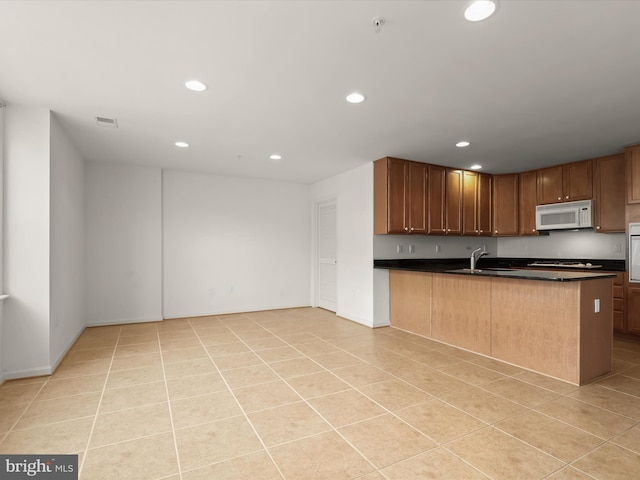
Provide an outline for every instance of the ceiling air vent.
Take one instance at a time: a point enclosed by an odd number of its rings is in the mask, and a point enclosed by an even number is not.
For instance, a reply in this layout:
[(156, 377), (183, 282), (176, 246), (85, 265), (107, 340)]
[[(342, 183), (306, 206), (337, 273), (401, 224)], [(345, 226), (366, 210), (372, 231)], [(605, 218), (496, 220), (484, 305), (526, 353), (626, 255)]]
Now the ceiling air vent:
[(118, 128), (117, 120), (115, 119), (97, 116), (96, 119), (97, 125), (99, 126), (113, 128)]

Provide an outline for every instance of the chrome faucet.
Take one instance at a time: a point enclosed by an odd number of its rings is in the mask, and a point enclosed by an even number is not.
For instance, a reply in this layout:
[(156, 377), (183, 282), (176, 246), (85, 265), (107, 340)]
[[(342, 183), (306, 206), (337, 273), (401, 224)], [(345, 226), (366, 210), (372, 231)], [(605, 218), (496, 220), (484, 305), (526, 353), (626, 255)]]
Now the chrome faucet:
[[(476, 267), (476, 263), (482, 256), (486, 255), (489, 255), (489, 252), (485, 251), (482, 247), (480, 247), (475, 250), (472, 251), (470, 257), (470, 270), (474, 271)], [(477, 256), (475, 255), (478, 254)]]

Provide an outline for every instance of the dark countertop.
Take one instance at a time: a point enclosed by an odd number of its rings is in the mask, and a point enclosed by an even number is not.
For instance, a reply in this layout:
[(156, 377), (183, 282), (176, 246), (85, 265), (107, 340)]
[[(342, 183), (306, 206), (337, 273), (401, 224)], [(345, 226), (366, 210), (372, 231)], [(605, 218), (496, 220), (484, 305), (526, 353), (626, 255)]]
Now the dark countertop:
[(616, 274), (607, 272), (625, 271), (625, 260), (600, 260), (596, 259), (582, 260), (563, 259), (563, 261), (573, 261), (603, 266), (594, 271), (594, 268), (573, 268), (569, 271), (557, 270), (552, 267), (544, 268), (527, 266), (538, 261), (549, 261), (548, 259), (528, 258), (494, 258), (485, 256), (478, 261), (477, 270), (473, 272), (461, 270), (469, 268), (469, 259), (416, 259), (374, 260), (374, 268), (439, 273), (447, 273), (472, 276), (487, 276), (491, 277), (554, 281), (577, 281), (604, 278), (613, 278)]

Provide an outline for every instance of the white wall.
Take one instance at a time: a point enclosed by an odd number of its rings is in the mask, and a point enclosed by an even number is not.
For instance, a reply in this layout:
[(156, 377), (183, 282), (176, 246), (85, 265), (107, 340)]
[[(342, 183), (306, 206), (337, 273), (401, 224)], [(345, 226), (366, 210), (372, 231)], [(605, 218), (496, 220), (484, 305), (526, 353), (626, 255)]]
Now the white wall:
[[(471, 251), (479, 247), (485, 247), (491, 256), (498, 256), (498, 239), (489, 237), (432, 236), (417, 235), (375, 235), (373, 240), (374, 258), (379, 259), (445, 259), (469, 257)], [(414, 245), (415, 249), (414, 253), (409, 253), (409, 245)], [(402, 246), (402, 252), (397, 254), (397, 245)]]
[(4, 217), (5, 291), (12, 296), (4, 302), (2, 361), (5, 377), (9, 378), (45, 374), (50, 373), (49, 317), (50, 255), (49, 241), (50, 225), (50, 113), (48, 109), (10, 106), (5, 109), (5, 150)]
[(624, 260), (626, 255), (626, 238), (624, 233), (606, 234), (596, 233), (589, 230), (582, 231), (560, 231), (550, 232), (549, 236), (531, 237), (506, 237), (498, 239), (498, 252), (501, 257), (523, 258), (521, 257), (540, 258), (601, 259), (613, 259)]
[[(370, 326), (374, 326), (373, 291), (374, 287), (373, 272), (373, 162), (344, 173), (316, 183), (311, 188), (311, 211), (314, 212), (316, 203), (333, 198), (337, 199), (337, 289), (337, 315)], [(315, 295), (315, 283), (316, 275), (314, 258), (312, 278), (312, 295)], [(314, 249), (316, 232), (315, 224), (312, 233)]]
[(86, 323), (91, 325), (132, 322), (155, 321), (162, 319), (161, 262), (162, 231), (161, 224), (161, 170), (157, 169), (106, 163), (87, 162), (85, 166), (85, 241)]
[[(0, 193), (4, 190), (4, 108), (0, 105)], [(3, 270), (3, 259), (4, 255), (3, 238), (4, 237), (2, 228), (3, 224), (3, 216), (4, 208), (3, 204), (4, 194), (0, 194), (0, 295), (4, 293), (3, 275), (1, 273)], [(0, 299), (0, 386), (4, 381), (3, 342), (3, 301)], [(2, 103), (0, 98), (0, 104)]]
[(50, 136), (51, 194), (50, 221), (50, 253), (51, 257), (50, 292), (50, 363), (54, 368), (85, 327), (84, 309), (84, 161), (67, 137), (55, 115), (52, 115)]
[(310, 216), (308, 211), (309, 187), (305, 185), (273, 181), (236, 178), (165, 170), (163, 183), (164, 293), (164, 318), (248, 311), (309, 305)]

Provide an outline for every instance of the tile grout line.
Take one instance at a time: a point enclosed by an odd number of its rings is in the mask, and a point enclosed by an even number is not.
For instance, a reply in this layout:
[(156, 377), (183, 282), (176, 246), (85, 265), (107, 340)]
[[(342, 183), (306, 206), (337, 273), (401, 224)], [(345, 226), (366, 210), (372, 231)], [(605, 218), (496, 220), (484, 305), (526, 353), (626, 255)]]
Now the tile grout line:
[[(411, 384), (411, 383), (392, 374), (387, 373), (393, 377), (415, 388), (418, 388), (419, 390), (424, 392), (433, 397), (433, 400), (438, 400), (467, 415), (468, 415), (473, 418), (482, 422), (485, 426), (461, 436), (449, 442), (441, 443), (432, 438), (427, 435), (426, 435), (415, 427), (410, 424), (400, 417), (399, 418), (396, 414), (377, 402), (361, 391), (355, 386), (350, 384), (351, 383), (347, 382), (339, 377), (333, 372), (327, 368), (317, 362), (312, 358), (302, 352), (292, 345), (287, 342), (283, 338), (278, 336), (277, 333), (272, 332), (267, 329), (266, 330), (270, 333), (277, 337), (291, 347), (302, 353), (321, 367), (325, 369), (325, 370), (346, 383), (352, 388), (361, 394), (381, 407), (385, 410), (390, 414), (399, 420), (407, 425), (411, 428), (432, 441), (436, 443), (437, 447), (440, 446), (444, 447), (446, 443), (449, 443), (458, 439), (463, 438), (476, 432), (486, 428), (491, 427), (496, 428), (494, 425), (487, 422), (470, 414), (459, 408), (454, 405), (452, 405), (445, 401), (437, 397), (435, 397), (422, 389)], [(527, 445), (552, 458), (556, 459), (561, 462), (565, 464), (562, 468), (564, 468), (564, 466), (568, 465), (568, 463), (555, 457), (530, 444), (510, 434), (499, 429), (499, 431), (500, 431), (508, 435), (525, 445)], [(328, 342), (327, 343), (336, 347), (341, 351), (354, 356), (360, 360), (364, 361), (367, 364), (374, 367), (376, 366), (371, 364), (370, 363), (363, 359), (362, 359), (356, 355), (354, 355), (341, 347), (332, 343)], [(524, 407), (526, 408), (525, 412), (527, 412), (532, 410), (536, 407)], [(474, 466), (469, 464), (472, 468), (481, 472), (485, 475), (490, 476), (487, 474), (479, 470), (475, 467)], [(563, 396), (564, 395), (552, 391), (550, 389), (549, 391), (559, 395), (557, 398), (559, 398)], [(542, 389), (547, 390), (549, 389), (544, 389), (543, 387), (539, 387), (536, 385), (532, 385)], [(513, 377), (509, 376), (505, 375), (505, 378), (511, 378)], [(320, 413), (316, 411), (322, 418), (326, 421), (322, 415), (320, 415)], [(469, 385), (473, 387), (478, 387), (478, 386), (470, 384)], [(400, 462), (408, 459), (404, 459), (399, 462), (394, 462), (394, 464), (396, 463), (400, 463)], [(602, 444), (601, 444), (595, 448), (599, 448)], [(315, 412), (315, 408), (314, 407), (310, 405), (314, 410)], [(439, 370), (433, 369), (434, 371), (438, 371)], [(376, 467), (376, 470), (381, 470)], [(453, 377), (451, 377), (457, 379), (455, 380), (460, 380), (454, 377)], [(360, 453), (360, 452), (357, 448), (356, 450)], [(397, 354), (396, 352), (392, 352), (392, 353)], [(387, 348), (385, 347), (381, 347), (385, 349)], [(462, 361), (466, 362), (468, 361), (464, 360)], [(285, 379), (283, 379), (283, 380), (287, 383)], [(351, 441), (347, 443), (351, 444)], [(465, 463), (467, 463), (468, 464), (469, 463), (465, 461)], [(405, 356), (405, 358), (409, 358), (407, 357)], [(407, 407), (405, 408), (409, 408), (411, 407)], [(360, 422), (356, 422), (354, 423), (358, 423)], [(444, 372), (440, 372), (443, 373), (444, 375)], [(499, 395), (496, 396), (500, 397)], [(386, 468), (387, 466), (383, 467)], [(447, 451), (449, 451), (448, 448)], [(458, 457), (457, 454), (456, 457)]]
[[(361, 391), (355, 386), (341, 378), (329, 369), (315, 360), (310, 356), (300, 350), (281, 336), (256, 322), (254, 322), (269, 333), (285, 343), (286, 345), (300, 353), (306, 358), (312, 361), (326, 372), (344, 383), (354, 390), (368, 399), (384, 410), (385, 413), (352, 423), (351, 425), (389, 414), (410, 428), (429, 440), (439, 445), (439, 443), (410, 424), (390, 410)], [(291, 386), (287, 380), (271, 367), (271, 365), (264, 360), (240, 337), (236, 335), (242, 343), (249, 347), (254, 354), (282, 381), (295, 393), (318, 415), (347, 443), (378, 472), (381, 470), (347, 438), (335, 427), (305, 398)], [(332, 346), (335, 346), (338, 350), (353, 356), (368, 365), (372, 365), (367, 362), (352, 354), (338, 346), (318, 337), (322, 341)], [(310, 398), (318, 398), (347, 391), (348, 389), (339, 391)], [(310, 435), (309, 437), (320, 435), (318, 434)], [(292, 441), (283, 443), (291, 443)]]
[(171, 431), (176, 457), (176, 462), (178, 470), (178, 475), (180, 480), (183, 478), (179, 451), (177, 442), (175, 425), (173, 415), (172, 406), (170, 398), (166, 374), (164, 358), (159, 329), (156, 328), (156, 336), (158, 344), (160, 356), (160, 360), (163, 376), (163, 381), (165, 392), (171, 427)]
[[(356, 338), (356, 335), (347, 335), (343, 337), (334, 337), (335, 342), (336, 341), (340, 343), (335, 345), (331, 340), (327, 340), (323, 337), (319, 337), (310, 330), (308, 334), (317, 338), (317, 341), (321, 341), (326, 344), (336, 348), (337, 350), (353, 356), (364, 364), (383, 372), (391, 378), (401, 382), (419, 390), (429, 396), (433, 400), (438, 400), (449, 406), (458, 410), (484, 423), (502, 433), (513, 438), (518, 441), (539, 451), (542, 453), (555, 459), (564, 464), (551, 474), (545, 474), (545, 478), (546, 478), (569, 466), (581, 472), (583, 471), (575, 467), (571, 464), (590, 454), (590, 453), (606, 444), (608, 444), (617, 447), (634, 454), (638, 453), (620, 445), (613, 443), (613, 440), (627, 431), (637, 427), (640, 423), (631, 417), (627, 417), (627, 416), (592, 403), (588, 401), (570, 396), (570, 395), (575, 393), (575, 391), (564, 393), (560, 393), (556, 391), (536, 384), (526, 380), (516, 378), (516, 375), (508, 375), (501, 372), (498, 372), (506, 378), (512, 378), (534, 387), (549, 391), (557, 395), (557, 397), (553, 399), (545, 401), (532, 407), (528, 407), (517, 402), (515, 403), (525, 409), (515, 414), (504, 418), (510, 418), (533, 411), (554, 420), (592, 435), (597, 438), (604, 440), (592, 449), (578, 457), (570, 462), (566, 462), (550, 454), (543, 450), (539, 449), (533, 445), (500, 429), (501, 428), (495, 425), (505, 419), (501, 419), (493, 423), (489, 423), (449, 403), (442, 398), (436, 396), (421, 388), (417, 387), (408, 381), (401, 378), (392, 373), (390, 373), (375, 364), (362, 359), (358, 355), (346, 350), (347, 340), (349, 338)], [(598, 435), (592, 433), (553, 417), (537, 410), (541, 406), (558, 400), (562, 398), (568, 398), (604, 411), (632, 420), (635, 424), (620, 432), (608, 439), (603, 439)], [(395, 417), (398, 418), (395, 414), (377, 402), (361, 392), (359, 388), (353, 385), (348, 381), (343, 379), (333, 372), (341, 368), (348, 368), (355, 365), (349, 365), (342, 367), (337, 367), (333, 371), (317, 362), (307, 354), (299, 350), (292, 344), (280, 337), (279, 334), (262, 325), (260, 320), (255, 320), (250, 317), (252, 316), (246, 315), (250, 323), (265, 330), (275, 337), (281, 340), (287, 346), (294, 349), (303, 355), (303, 357), (309, 359), (320, 367), (324, 371), (331, 374), (347, 385), (355, 391), (361, 394), (377, 405), (382, 407), (385, 412), (390, 413)], [(87, 445), (84, 451), (84, 455), (81, 466), (81, 471), (86, 461), (88, 452), (90, 449), (91, 442), (95, 433), (95, 429), (102, 404), (104, 395), (106, 391), (107, 382), (109, 381), (110, 376), (113, 371), (114, 361), (116, 357), (116, 353), (119, 342), (123, 337), (123, 328), (121, 328), (116, 341), (116, 346), (113, 347), (113, 351), (107, 372), (107, 376), (103, 385), (98, 405), (98, 409), (95, 414), (80, 418), (88, 418), (93, 416), (94, 420), (91, 429)], [(249, 350), (252, 353), (268, 368), (282, 381), (300, 397), (304, 403), (308, 405), (317, 414), (325, 421), (326, 421), (325, 417), (320, 414), (309, 402), (310, 401), (302, 397), (290, 386), (288, 381), (290, 378), (286, 379), (279, 374), (271, 367), (272, 363), (267, 363), (259, 354), (262, 350), (255, 350), (234, 331), (229, 328), (229, 324), (225, 324), (220, 321), (220, 323), (245, 345)], [(379, 469), (373, 465), (376, 471), (385, 478), (389, 478), (382, 471), (382, 469), (394, 464), (401, 463), (436, 448), (441, 447), (448, 452), (475, 470), (481, 472), (479, 470), (457, 455), (448, 449), (447, 445), (459, 439), (477, 432), (478, 430), (473, 431), (461, 436), (446, 443), (433, 442), (438, 446), (433, 448), (396, 462), (394, 462)], [(14, 430), (19, 421), (23, 418), (28, 409), (35, 401), (36, 403), (38, 397), (51, 381), (58, 381), (50, 377), (44, 381), (30, 402), (26, 406), (18, 418), (7, 432), (3, 435), (2, 439), (6, 439), (7, 435)], [(223, 380), (225, 385), (229, 392), (234, 396), (236, 403), (240, 404), (233, 391), (230, 387), (221, 371), (218, 367), (215, 361), (208, 350), (211, 346), (206, 346), (202, 340), (199, 333), (196, 331), (195, 333), (199, 340), (200, 344), (205, 350), (207, 356), (217, 370), (218, 373)], [(418, 362), (422, 365), (444, 375), (450, 376), (455, 379), (468, 384), (470, 387), (479, 389), (497, 397), (502, 398), (512, 403), (513, 401), (507, 398), (485, 389), (486, 384), (480, 385), (476, 385), (472, 384), (434, 368), (427, 364), (422, 362)], [(168, 395), (168, 386), (165, 368), (165, 361), (161, 350), (160, 354), (160, 358), (163, 371), (165, 386), (165, 391), (170, 408), (171, 404)], [(604, 385), (597, 385), (602, 387), (603, 391), (613, 392), (617, 394), (622, 394), (626, 396), (638, 398), (638, 396), (608, 387)], [(384, 350), (394, 354), (402, 356), (405, 358), (411, 358), (407, 354), (399, 354), (395, 351), (390, 349), (386, 346), (381, 346)], [(262, 440), (253, 426), (242, 406), (240, 405), (241, 410), (251, 426), (252, 426), (254, 432), (261, 441)], [(172, 420), (172, 430), (174, 438), (174, 444), (177, 454), (177, 443), (175, 433), (175, 427)], [(277, 325), (276, 318), (261, 321), (268, 322), (274, 322), (269, 324), (274, 329)], [(358, 449), (345, 439), (365, 460), (369, 461)], [(327, 422), (330, 428), (343, 438), (337, 431), (337, 428), (332, 426), (330, 422)], [(424, 434), (414, 427), (409, 424), (407, 425), (433, 441), (429, 436)], [(301, 328), (306, 328), (312, 323), (306, 322), (301, 323)], [(283, 477), (282, 473), (270, 454), (269, 455), (273, 463)], [(80, 378), (89, 376), (94, 374), (87, 374), (67, 378)], [(470, 360), (459, 360), (461, 361), (456, 363), (474, 363)], [(160, 340), (161, 336), (157, 328), (156, 327), (156, 337)], [(331, 392), (333, 393), (324, 394), (314, 398), (331, 395), (339, 392)], [(319, 433), (303, 437), (304, 438), (308, 438), (321, 434)], [(296, 439), (289, 442), (284, 442), (278, 446), (293, 442), (300, 439)], [(263, 447), (268, 454), (269, 450), (263, 442)], [(411, 344), (412, 342), (401, 337), (400, 340), (405, 341)], [(189, 322), (189, 327), (194, 331), (195, 329), (193, 325)], [(250, 454), (248, 453), (233, 458), (239, 458)], [(282, 318), (283, 321), (288, 322), (290, 318)], [(172, 475), (166, 475), (161, 478), (170, 478)], [(181, 469), (180, 462), (178, 456), (178, 468)], [(490, 370), (490, 368), (474, 364), (475, 365)], [(369, 419), (364, 419), (353, 423), (358, 423)], [(181, 479), (183, 471), (179, 470)], [(211, 463), (213, 464), (222, 463), (222, 461)], [(586, 471), (584, 474), (592, 478)], [(202, 468), (202, 466), (199, 466), (195, 469)], [(406, 424), (401, 418), (399, 420)], [(385, 336), (391, 336), (385, 333), (384, 333)], [(438, 352), (444, 355), (447, 353)], [(380, 416), (385, 415), (385, 413), (378, 415)], [(279, 331), (283, 333), (285, 329)], [(239, 331), (241, 335), (244, 331)], [(270, 382), (263, 382), (260, 384), (268, 383)], [(171, 408), (170, 409), (170, 415), (172, 415)], [(67, 398), (65, 397), (55, 397), (58, 398)], [(322, 355), (320, 352), (316, 355)], [(198, 375), (189, 375), (191, 377)], [(273, 409), (278, 407), (269, 407)], [(202, 422), (206, 424), (211, 422)], [(113, 443), (122, 443), (125, 441)], [(488, 475), (483, 472), (482, 471), (483, 475)], [(93, 349), (85, 349), (89, 351)], [(632, 369), (636, 367), (628, 367)], [(123, 369), (127, 371), (131, 369)], [(138, 407), (130, 407), (134, 409)], [(345, 426), (341, 426), (338, 428), (342, 428)], [(230, 460), (228, 458), (223, 461)], [(143, 368), (141, 367), (133, 367), (136, 368)], [(384, 381), (373, 383), (380, 383)], [(60, 422), (53, 422), (54, 424)], [(145, 438), (146, 436), (139, 438)], [(65, 420), (60, 421), (64, 422)]]
[(2, 444), (11, 432), (15, 431), (16, 426), (23, 417), (27, 411), (32, 405), (36, 400), (37, 396), (43, 391), (45, 385), (49, 382), (50, 378), (49, 376), (42, 384), (31, 400), (27, 403), (25, 407), (21, 413), (9, 428), (0, 439), (0, 444)]
[(111, 367), (113, 363), (121, 334), (123, 328), (119, 327), (118, 334), (115, 344), (113, 347), (113, 353), (108, 367), (107, 372), (94, 417), (88, 438), (86, 446), (83, 453), (83, 457), (78, 468), (78, 478), (82, 478), (82, 473), (88, 454), (90, 444), (92, 439), (104, 396), (111, 371)]
[[(455, 439), (450, 441), (452, 442), (460, 438), (463, 438), (485, 428), (490, 427), (496, 428), (499, 431), (511, 437), (517, 441), (534, 449), (541, 453), (564, 464), (555, 471), (557, 471), (568, 466), (572, 463), (578, 459), (576, 459), (571, 462), (567, 462), (558, 458), (523, 440), (510, 434), (509, 432), (504, 431), (498, 427), (494, 426), (498, 423), (504, 419), (502, 419), (497, 422), (491, 423), (485, 422), (485, 421), (474, 416), (455, 406), (450, 404), (444, 400), (437, 397), (432, 397), (436, 400), (439, 400), (448, 405), (480, 421), (486, 425), (480, 429), (475, 430)], [(538, 412), (534, 409), (541, 405), (554, 401), (558, 399), (566, 396), (570, 393), (572, 393), (576, 390), (574, 390), (565, 394), (543, 387), (527, 381), (518, 379), (513, 375), (507, 375), (500, 372), (496, 372), (504, 376), (503, 379), (496, 380), (496, 382), (510, 378), (512, 378), (521, 381), (526, 384), (530, 385), (537, 388), (541, 388), (541, 389), (557, 395), (557, 397), (553, 399), (535, 406), (530, 407), (514, 402), (518, 405), (525, 407), (524, 411), (517, 413), (520, 415), (531, 411), (535, 411), (542, 414), (542, 412)], [(334, 373), (330, 370), (317, 362), (312, 358), (303, 352), (299, 350), (294, 346), (281, 337), (276, 333), (259, 325), (270, 333), (286, 343), (287, 345), (301, 353), (306, 357), (313, 361), (326, 371), (332, 374), (341, 380), (344, 381)], [(425, 365), (426, 367), (431, 368), (435, 371), (448, 376), (462, 382), (467, 383), (472, 387), (479, 388), (487, 392), (509, 401), (513, 401), (491, 391), (486, 390), (482, 385), (477, 385), (471, 384), (454, 376), (448, 374), (437, 369)], [(320, 339), (337, 348), (341, 351), (354, 356), (360, 360), (362, 360), (367, 364), (375, 367), (375, 366), (348, 351), (336, 344), (329, 342), (322, 338)], [(594, 450), (609, 442), (609, 440), (604, 439), (589, 432), (585, 431), (587, 433), (603, 441), (600, 443), (592, 449), (591, 449), (579, 458), (590, 453)], [(432, 396), (432, 395), (407, 381), (385, 371), (386, 373), (399, 380)], [(476, 470), (481, 472), (475, 467), (456, 455), (446, 447), (444, 443), (440, 443), (436, 441), (435, 443), (439, 446), (441, 446), (454, 455)], [(351, 387), (371, 400), (375, 403), (379, 405), (379, 404), (362, 392), (356, 387), (345, 381)], [(399, 354), (395, 351), (391, 350), (384, 346), (380, 347), (389, 351), (394, 354), (409, 358), (405, 355)], [(405, 423), (407, 423), (402, 419), (396, 416), (393, 412), (389, 411), (384, 406), (380, 405), (391, 414)], [(467, 360), (462, 360), (457, 363), (474, 363)], [(410, 424), (406, 424), (423, 435), (425, 435)], [(277, 374), (277, 372), (273, 372), (277, 375), (288, 384), (288, 382)], [(316, 411), (322, 418), (326, 421), (326, 419)], [(266, 362), (260, 357), (261, 360), (266, 364)], [(252, 348), (251, 350), (255, 355), (255, 352)], [(487, 367), (478, 366), (485, 369)], [(433, 440), (432, 438), (427, 436), (427, 438)], [(494, 382), (489, 382), (487, 385), (491, 383), (496, 383)], [(620, 392), (616, 390), (616, 392), (624, 393), (626, 392)], [(566, 425), (573, 427), (572, 425), (568, 424)], [(489, 476), (486, 473), (482, 472), (485, 475)], [(241, 341), (245, 342), (239, 337)], [(401, 462), (394, 462), (399, 464)], [(247, 347), (251, 348), (248, 344)], [(267, 366), (271, 367), (268, 363)], [(310, 405), (312, 409), (314, 407)], [(487, 369), (493, 371), (495, 370)], [(577, 426), (573, 428), (578, 428)], [(408, 459), (404, 459), (403, 461)], [(447, 443), (451, 442), (446, 442)]]
[[(267, 447), (262, 438), (249, 418), (247, 413), (237, 398), (234, 392), (211, 355), (207, 347), (203, 342), (198, 332), (189, 321), (189, 323), (202, 347), (207, 352), (207, 357), (214, 367), (230, 393), (248, 424), (249, 424), (256, 437), (259, 441), (266, 453), (282, 479), (286, 479), (286, 478)], [(230, 330), (233, 335), (236, 333)]]

